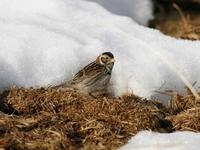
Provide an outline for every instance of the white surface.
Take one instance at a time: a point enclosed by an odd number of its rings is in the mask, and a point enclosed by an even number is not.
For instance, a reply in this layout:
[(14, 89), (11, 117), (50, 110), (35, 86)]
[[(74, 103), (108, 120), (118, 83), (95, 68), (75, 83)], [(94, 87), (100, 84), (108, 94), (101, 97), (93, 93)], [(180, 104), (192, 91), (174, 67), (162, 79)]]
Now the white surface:
[(163, 134), (147, 131), (143, 131), (139, 133), (134, 137), (124, 146), (119, 149), (122, 150), (198, 150), (200, 146), (200, 133), (186, 132), (178, 132), (167, 134), (161, 133)]
[(86, 1), (96, 2), (104, 7), (109, 11), (113, 13), (118, 15), (131, 17), (134, 20), (140, 24), (144, 25), (148, 25), (147, 24), (150, 19), (153, 19), (153, 5), (151, 0), (88, 0)]
[(98, 4), (93, 2), (82, 0), (1, 0), (0, 5), (0, 90), (14, 84), (20, 86), (45, 86), (51, 84), (55, 84), (69, 79), (80, 69), (95, 59), (98, 55), (104, 51), (113, 51), (117, 61), (114, 67), (112, 79), (112, 84), (117, 95), (125, 92), (132, 91), (138, 95), (148, 97), (154, 95), (154, 90), (157, 90), (165, 83), (160, 90), (177, 88), (182, 89), (184, 85), (174, 70), (184, 77), (191, 83), (195, 81), (200, 81), (200, 42), (194, 42), (183, 40), (178, 40), (165, 36), (158, 31), (139, 25), (130, 18), (117, 15), (111, 13)]

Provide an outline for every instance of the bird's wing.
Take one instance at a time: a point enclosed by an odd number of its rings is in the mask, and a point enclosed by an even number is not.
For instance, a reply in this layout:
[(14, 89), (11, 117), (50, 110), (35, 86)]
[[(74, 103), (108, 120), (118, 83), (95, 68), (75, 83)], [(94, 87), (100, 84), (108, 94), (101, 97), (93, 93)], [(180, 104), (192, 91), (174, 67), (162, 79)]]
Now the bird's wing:
[(97, 62), (93, 62), (89, 64), (82, 69), (76, 74), (75, 75), (71, 81), (69, 82), (72, 84), (78, 83), (82, 81), (87, 78), (95, 76), (102, 73), (104, 68), (103, 66), (96, 63)]

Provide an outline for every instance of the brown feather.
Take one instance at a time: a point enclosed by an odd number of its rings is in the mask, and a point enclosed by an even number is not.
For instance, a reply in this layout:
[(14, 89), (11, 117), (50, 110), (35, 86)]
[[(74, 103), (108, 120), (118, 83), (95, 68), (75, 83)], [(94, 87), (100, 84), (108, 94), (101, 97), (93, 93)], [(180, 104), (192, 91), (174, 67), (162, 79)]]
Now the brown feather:
[(97, 62), (93, 62), (91, 63), (79, 71), (70, 82), (70, 84), (75, 84), (85, 79), (85, 78), (92, 77), (95, 75), (97, 75), (99, 73), (104, 72), (104, 70), (106, 70), (105, 66), (95, 63)]
[(90, 93), (96, 91), (101, 91), (107, 89), (107, 84), (108, 86), (111, 76), (111, 74), (114, 63), (114, 57), (110, 52), (106, 52), (99, 56), (97, 58), (94, 62), (92, 62), (79, 71), (73, 78), (73, 79), (68, 82), (67, 82), (55, 87), (63, 87), (61, 88), (70, 87), (75, 88), (81, 91), (82, 92)]

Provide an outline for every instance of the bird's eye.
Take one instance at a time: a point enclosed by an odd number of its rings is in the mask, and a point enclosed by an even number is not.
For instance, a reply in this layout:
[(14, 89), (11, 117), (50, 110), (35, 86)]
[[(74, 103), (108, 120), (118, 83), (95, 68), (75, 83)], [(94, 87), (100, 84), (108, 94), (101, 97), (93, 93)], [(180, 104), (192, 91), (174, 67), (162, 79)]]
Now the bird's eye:
[(102, 57), (101, 60), (103, 63), (106, 63), (107, 61), (106, 57)]

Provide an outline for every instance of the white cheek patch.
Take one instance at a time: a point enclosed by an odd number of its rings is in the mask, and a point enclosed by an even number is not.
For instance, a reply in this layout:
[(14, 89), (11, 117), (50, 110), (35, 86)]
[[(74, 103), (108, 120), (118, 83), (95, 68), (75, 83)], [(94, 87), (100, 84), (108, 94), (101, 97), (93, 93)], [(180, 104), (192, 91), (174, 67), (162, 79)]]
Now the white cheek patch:
[(100, 57), (99, 61), (101, 65), (105, 65), (106, 64), (102, 61), (102, 57)]

